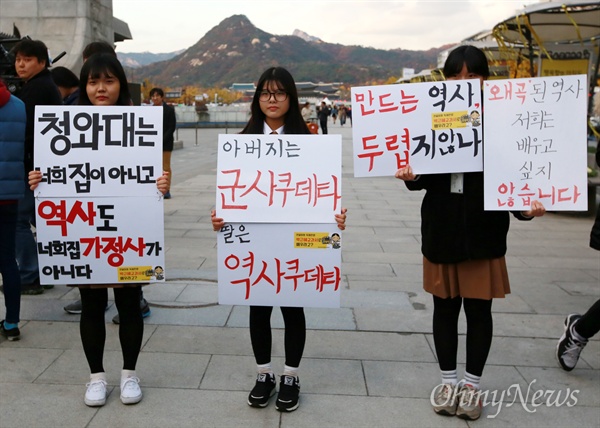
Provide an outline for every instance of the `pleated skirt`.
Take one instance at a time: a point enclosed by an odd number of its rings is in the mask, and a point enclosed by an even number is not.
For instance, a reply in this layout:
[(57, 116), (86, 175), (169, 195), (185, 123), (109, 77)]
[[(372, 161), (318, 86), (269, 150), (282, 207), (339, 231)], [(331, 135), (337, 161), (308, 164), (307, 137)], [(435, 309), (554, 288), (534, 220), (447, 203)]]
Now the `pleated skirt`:
[(471, 260), (453, 264), (438, 264), (434, 263), (423, 257), (423, 286), (424, 290), (440, 298), (452, 298), (457, 297), (481, 299), (489, 300), (493, 298), (503, 298), (510, 293), (510, 286), (506, 264), (505, 257), (493, 259)]

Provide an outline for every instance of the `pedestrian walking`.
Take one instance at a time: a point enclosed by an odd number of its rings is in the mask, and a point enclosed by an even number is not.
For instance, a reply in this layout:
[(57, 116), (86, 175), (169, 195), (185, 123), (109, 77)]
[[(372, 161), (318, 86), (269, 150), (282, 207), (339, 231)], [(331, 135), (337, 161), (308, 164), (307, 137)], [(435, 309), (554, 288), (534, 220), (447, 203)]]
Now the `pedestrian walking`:
[(330, 117), (331, 111), (325, 102), (326, 101), (322, 101), (320, 107), (317, 115), (318, 115), (319, 122), (321, 129), (322, 134), (328, 134), (328, 126), (327, 128), (328, 120), (329, 115)]

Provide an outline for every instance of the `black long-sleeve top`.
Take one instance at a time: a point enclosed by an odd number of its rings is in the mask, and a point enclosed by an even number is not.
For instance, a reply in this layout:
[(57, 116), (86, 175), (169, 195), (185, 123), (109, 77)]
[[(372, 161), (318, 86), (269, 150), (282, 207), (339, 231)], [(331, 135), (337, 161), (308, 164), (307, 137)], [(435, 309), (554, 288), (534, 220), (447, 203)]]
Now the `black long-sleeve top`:
[[(426, 190), (421, 209), (422, 254), (431, 262), (441, 264), (457, 263), (468, 260), (489, 259), (505, 256), (507, 246), (506, 240), (510, 221), (509, 213), (505, 211), (484, 211), (483, 184), (483, 172), (463, 173), (463, 193), (450, 193), (451, 174), (431, 174), (419, 176), (417, 180), (404, 182), (409, 190)], [(514, 216), (520, 220), (531, 220), (518, 212), (512, 212)]]

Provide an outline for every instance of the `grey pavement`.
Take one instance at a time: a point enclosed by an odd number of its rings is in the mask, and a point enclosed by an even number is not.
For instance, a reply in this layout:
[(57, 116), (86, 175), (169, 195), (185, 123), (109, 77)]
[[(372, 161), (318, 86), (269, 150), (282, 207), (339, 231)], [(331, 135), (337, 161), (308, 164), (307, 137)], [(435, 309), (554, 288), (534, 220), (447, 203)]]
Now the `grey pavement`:
[[(151, 305), (153, 315), (146, 319), (143, 346), (137, 368), (144, 394), (143, 402), (129, 407), (120, 402), (118, 385), (122, 361), (116, 326), (109, 321), (117, 311), (112, 304), (106, 314), (107, 330), (105, 361), (110, 394), (105, 407), (89, 408), (82, 401), (89, 372), (79, 339), (78, 316), (65, 314), (62, 307), (78, 298), (78, 291), (60, 285), (38, 296), (22, 296), (21, 340), (13, 343), (0, 338), (0, 427), (342, 427), (427, 427), (600, 426), (600, 337), (593, 338), (584, 351), (576, 369), (568, 373), (560, 369), (553, 354), (567, 313), (585, 311), (600, 295), (600, 254), (587, 246), (593, 218), (579, 213), (550, 213), (531, 222), (511, 221), (507, 259), (513, 294), (494, 301), (494, 340), (482, 381), (482, 389), (490, 391), (482, 418), (475, 422), (435, 415), (428, 396), (440, 380), (431, 332), (432, 299), (421, 287), (420, 213), (421, 192), (408, 192), (400, 181), (392, 178), (353, 178), (351, 128), (330, 125), (330, 132), (343, 135), (343, 205), (348, 208), (348, 229), (344, 232), (342, 308), (338, 309), (307, 309), (307, 342), (300, 373), (302, 388), (300, 409), (287, 415), (276, 412), (273, 401), (266, 409), (249, 408), (245, 399), (255, 380), (255, 365), (249, 340), (247, 307), (217, 305), (216, 238), (210, 224), (210, 209), (215, 205), (216, 137), (224, 129), (178, 130), (184, 148), (173, 153), (173, 199), (165, 201), (166, 284), (145, 286), (145, 295)], [(282, 315), (274, 310), (273, 364), (277, 372), (283, 368)], [(463, 374), (465, 357), (464, 319), (461, 315), (459, 346), (459, 377)]]

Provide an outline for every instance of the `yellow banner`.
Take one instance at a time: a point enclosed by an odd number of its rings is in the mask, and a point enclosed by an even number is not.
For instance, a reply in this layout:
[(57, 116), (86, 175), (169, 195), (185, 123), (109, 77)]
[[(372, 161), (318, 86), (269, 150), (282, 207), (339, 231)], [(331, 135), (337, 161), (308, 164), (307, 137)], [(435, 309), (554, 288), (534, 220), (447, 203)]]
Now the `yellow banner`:
[(317, 249), (325, 249), (331, 246), (335, 248), (339, 248), (339, 235), (334, 233), (331, 237), (327, 232), (294, 232), (294, 248)]
[(588, 67), (589, 65), (588, 60), (584, 59), (562, 60), (556, 60), (542, 59), (541, 76), (556, 76), (571, 75), (588, 74)]
[(441, 129), (466, 128), (469, 118), (467, 111), (455, 111), (457, 112), (452, 112), (432, 113), (432, 123), (431, 125), (433, 130)]
[(154, 271), (152, 266), (124, 266), (118, 268), (118, 282), (126, 282), (149, 281), (154, 275)]

